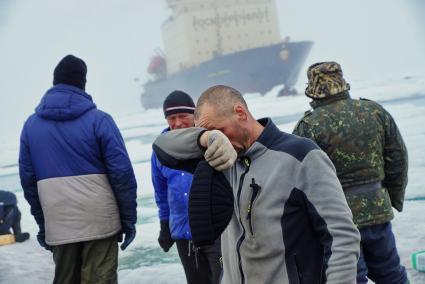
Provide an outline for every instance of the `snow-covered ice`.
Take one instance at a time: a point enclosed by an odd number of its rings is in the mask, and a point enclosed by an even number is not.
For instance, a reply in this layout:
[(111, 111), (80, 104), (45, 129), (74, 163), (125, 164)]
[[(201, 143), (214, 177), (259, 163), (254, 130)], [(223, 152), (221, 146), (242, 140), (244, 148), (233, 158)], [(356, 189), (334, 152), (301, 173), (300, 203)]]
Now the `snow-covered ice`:
[[(363, 97), (378, 101), (393, 115), (405, 140), (409, 153), (409, 183), (407, 189), (405, 207), (403, 213), (396, 213), (393, 226), (402, 263), (406, 266), (411, 282), (415, 284), (425, 283), (425, 274), (413, 270), (410, 255), (415, 251), (425, 250), (425, 189), (423, 185), (423, 176), (425, 172), (425, 152), (422, 147), (425, 137), (425, 77), (405, 77), (351, 82), (352, 97)], [(153, 190), (150, 180), (150, 167), (151, 143), (166, 125), (161, 109), (154, 109), (131, 114), (116, 119), (125, 139), (133, 163), (139, 186), (137, 237), (126, 251), (120, 252), (119, 267), (119, 283), (185, 283), (185, 278), (175, 247), (168, 253), (162, 252), (157, 243), (159, 225), (155, 203), (153, 199)], [(1, 141), (0, 146), (0, 188), (11, 190), (17, 193), (20, 208), (23, 214), (23, 228), (31, 233), (31, 239), (24, 243), (0, 247), (0, 283), (52, 283), (54, 268), (51, 253), (41, 248), (36, 241), (37, 226), (29, 212), (29, 207), (23, 196), (17, 173), (18, 141)], [(278, 87), (266, 95), (250, 94), (246, 96), (249, 107), (255, 117), (272, 117), (282, 131), (291, 132), (296, 122), (309, 107), (307, 99), (304, 95), (276, 98)]]

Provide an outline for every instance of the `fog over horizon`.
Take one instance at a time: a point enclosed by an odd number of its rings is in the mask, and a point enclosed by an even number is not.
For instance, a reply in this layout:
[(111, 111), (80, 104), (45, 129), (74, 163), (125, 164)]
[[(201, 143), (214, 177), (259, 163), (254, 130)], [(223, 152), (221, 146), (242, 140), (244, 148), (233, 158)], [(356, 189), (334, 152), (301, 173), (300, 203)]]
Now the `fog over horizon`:
[[(142, 110), (140, 102), (141, 84), (147, 80), (146, 68), (155, 48), (162, 47), (161, 24), (170, 13), (164, 0), (72, 0), (0, 0), (0, 89), (0, 103), (2, 107), (0, 114), (0, 143), (16, 139), (24, 121), (33, 111), (43, 94), (52, 84), (53, 69), (61, 58), (70, 53), (82, 58), (88, 64), (87, 91), (99, 108), (117, 117)], [(298, 0), (276, 0), (282, 38), (288, 36), (293, 40), (311, 40), (315, 43), (298, 81), (299, 85), (306, 81), (305, 70), (309, 65), (318, 61), (334, 60), (342, 64), (347, 81), (367, 79), (383, 79), (393, 76), (425, 76), (425, 0), (384, 0), (366, 1), (326, 0), (320, 1)], [(352, 84), (352, 93), (357, 89)]]

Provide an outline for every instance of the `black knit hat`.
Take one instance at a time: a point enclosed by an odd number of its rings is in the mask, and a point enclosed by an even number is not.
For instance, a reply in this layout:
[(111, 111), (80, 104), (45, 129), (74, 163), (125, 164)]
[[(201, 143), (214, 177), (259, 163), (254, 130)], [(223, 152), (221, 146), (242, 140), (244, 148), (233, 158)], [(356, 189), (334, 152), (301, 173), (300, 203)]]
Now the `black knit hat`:
[(233, 191), (231, 186), (225, 177), (222, 172), (215, 171), (206, 161), (200, 161), (194, 173), (189, 200), (189, 222), (192, 236), (192, 240), (197, 247), (207, 245), (211, 245), (223, 232), (229, 223), (232, 217), (234, 209), (234, 202)]
[(74, 86), (81, 89), (85, 90), (86, 81), (87, 67), (83, 60), (72, 55), (67, 55), (60, 61), (54, 70), (54, 76), (53, 85), (60, 84), (66, 84)]
[(169, 94), (164, 101), (163, 105), (163, 109), (165, 117), (166, 117), (173, 114), (180, 113), (188, 113), (193, 114), (195, 109), (195, 105), (192, 99), (189, 95), (182, 91), (176, 90)]

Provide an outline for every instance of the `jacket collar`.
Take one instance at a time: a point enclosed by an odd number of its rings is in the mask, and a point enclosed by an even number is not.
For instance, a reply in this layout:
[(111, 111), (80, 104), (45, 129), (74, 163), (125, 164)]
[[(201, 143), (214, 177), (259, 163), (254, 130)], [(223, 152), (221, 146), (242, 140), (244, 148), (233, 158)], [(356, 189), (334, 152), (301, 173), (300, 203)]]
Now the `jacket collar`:
[(310, 105), (313, 109), (330, 104), (340, 100), (349, 99), (350, 97), (349, 92), (342, 92), (342, 93), (322, 99), (316, 99), (311, 102)]
[(252, 160), (257, 158), (266, 152), (268, 148), (270, 148), (276, 140), (282, 133), (270, 118), (263, 118), (258, 120), (259, 123), (265, 127), (262, 132), (255, 142), (251, 146), (245, 153), (241, 159), (241, 160), (246, 157)]

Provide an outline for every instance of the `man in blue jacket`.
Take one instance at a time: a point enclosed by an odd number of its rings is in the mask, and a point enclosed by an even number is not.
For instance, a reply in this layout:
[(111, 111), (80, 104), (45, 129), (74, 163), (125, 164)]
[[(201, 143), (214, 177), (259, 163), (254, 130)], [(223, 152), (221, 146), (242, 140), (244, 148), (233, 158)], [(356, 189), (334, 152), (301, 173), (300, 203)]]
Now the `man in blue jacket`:
[(31, 212), (40, 228), (37, 238), (41, 246), (53, 252), (54, 261), (56, 265), (54, 283), (117, 283), (117, 274), (118, 242), (125, 235), (121, 248), (123, 251), (133, 240), (136, 233), (135, 225), (137, 217), (136, 206), (136, 196), (137, 186), (132, 166), (119, 130), (110, 115), (97, 109), (90, 96), (85, 91), (87, 67), (84, 61), (72, 55), (68, 55), (61, 60), (54, 70), (53, 87), (48, 90), (32, 115), (26, 121), (21, 134), (19, 164), (20, 178), (25, 197), (31, 207)]
[[(192, 174), (184, 171), (176, 170), (161, 165), (154, 152), (151, 159), (152, 175), (152, 180), (155, 191), (155, 197), (158, 208), (161, 227), (160, 234), (158, 241), (164, 251), (167, 253), (175, 241), (176, 243), (180, 258), (184, 268), (188, 284), (209, 283), (214, 284), (219, 283), (221, 272), (221, 265), (220, 261), (221, 255), (220, 240), (215, 241), (213, 245), (196, 248), (193, 246), (191, 233), (189, 225), (188, 208), (189, 193), (192, 182)], [(163, 132), (178, 129), (186, 128), (194, 126), (194, 114), (195, 106), (191, 97), (187, 94), (181, 91), (175, 91), (168, 95), (163, 104), (163, 108), (165, 117), (169, 126)]]
[(11, 192), (0, 190), (0, 235), (10, 234), (12, 229), (14, 237), (16, 242), (22, 242), (29, 239), (29, 233), (23, 233), (21, 230), (21, 213), (17, 206), (17, 202), (16, 195)]

